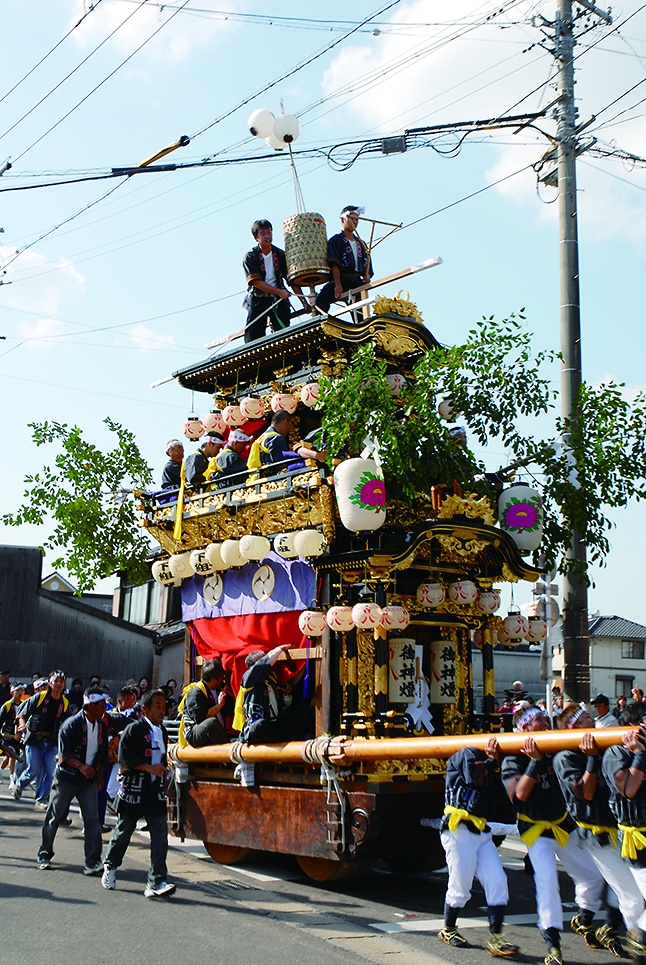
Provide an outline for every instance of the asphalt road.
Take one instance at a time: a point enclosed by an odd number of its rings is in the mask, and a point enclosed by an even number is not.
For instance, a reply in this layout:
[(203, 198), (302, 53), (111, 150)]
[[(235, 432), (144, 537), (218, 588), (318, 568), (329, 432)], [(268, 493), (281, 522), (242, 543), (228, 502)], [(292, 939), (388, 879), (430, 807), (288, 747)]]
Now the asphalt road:
[[(29, 791), (18, 804), (9, 796), (6, 780), (0, 784), (0, 892), (4, 940), (0, 944), (0, 963), (45, 961), (50, 965), (64, 965), (87, 958), (95, 965), (113, 965), (126, 959), (138, 965), (172, 965), (208, 961), (209, 965), (283, 965), (317, 963), (352, 965), (364, 960), (392, 965), (471, 965), (490, 961), (484, 949), (487, 936), (485, 898), (478, 883), (459, 926), (475, 947), (468, 950), (449, 949), (436, 938), (442, 915), (446, 871), (398, 876), (380, 865), (365, 878), (319, 885), (305, 877), (292, 858), (263, 854), (243, 866), (230, 867), (213, 863), (198, 842), (174, 842), (169, 854), (169, 878), (178, 885), (174, 897), (154, 902), (143, 897), (148, 859), (147, 834), (137, 831), (117, 879), (117, 890), (107, 893), (98, 878), (84, 877), (81, 821), (78, 812), (72, 809), (73, 827), (58, 829), (53, 871), (38, 871), (36, 863), (43, 813), (34, 810)], [(500, 851), (509, 879), (511, 896), (506, 933), (522, 950), (512, 961), (541, 964), (546, 950), (536, 926), (532, 878), (523, 872), (523, 843), (508, 837)], [(573, 965), (603, 965), (614, 960), (608, 951), (593, 951), (566, 927), (563, 937), (564, 961)], [(572, 882), (561, 872), (561, 890), (567, 922), (574, 912)]]

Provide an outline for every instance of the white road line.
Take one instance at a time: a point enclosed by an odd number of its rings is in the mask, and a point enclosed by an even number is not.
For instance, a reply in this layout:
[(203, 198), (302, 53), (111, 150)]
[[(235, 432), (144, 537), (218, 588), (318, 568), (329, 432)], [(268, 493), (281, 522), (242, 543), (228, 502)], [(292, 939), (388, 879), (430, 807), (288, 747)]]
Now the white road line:
[[(420, 919), (391, 923), (386, 922), (380, 923), (370, 923), (369, 927), (388, 933), (415, 932), (438, 931), (444, 927), (444, 919), (425, 920)], [(524, 925), (535, 924), (537, 919), (536, 913), (526, 915), (511, 915), (505, 916), (505, 925)], [(480, 928), (489, 928), (489, 921), (484, 918), (461, 918), (459, 922), (459, 929)]]

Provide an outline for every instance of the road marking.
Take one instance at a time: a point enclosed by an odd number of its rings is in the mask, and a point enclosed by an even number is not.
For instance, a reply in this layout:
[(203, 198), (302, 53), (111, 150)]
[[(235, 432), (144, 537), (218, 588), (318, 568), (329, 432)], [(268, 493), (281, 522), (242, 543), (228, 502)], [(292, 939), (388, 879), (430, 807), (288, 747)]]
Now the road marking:
[[(369, 927), (388, 933), (415, 932), (438, 931), (444, 927), (444, 919), (435, 919), (431, 920), (409, 920), (391, 923), (387, 922), (377, 923), (370, 923)], [(537, 919), (536, 913), (527, 915), (505, 915), (505, 925), (524, 925), (535, 924)], [(489, 922), (486, 918), (460, 918), (459, 929), (480, 928), (489, 928)]]

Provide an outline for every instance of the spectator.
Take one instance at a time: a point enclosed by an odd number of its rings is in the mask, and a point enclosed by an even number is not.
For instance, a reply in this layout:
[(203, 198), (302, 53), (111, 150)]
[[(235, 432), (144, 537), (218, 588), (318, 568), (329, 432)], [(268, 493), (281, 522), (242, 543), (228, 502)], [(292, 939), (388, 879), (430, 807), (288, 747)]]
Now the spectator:
[(513, 714), (513, 710), (512, 701), (510, 697), (506, 696), (503, 701), (503, 702), (499, 708), (499, 714)]
[(35, 809), (46, 810), (56, 762), (58, 737), (60, 727), (68, 714), (69, 704), (63, 693), (65, 682), (65, 674), (61, 671), (52, 671), (49, 677), (47, 689), (39, 693), (22, 703), (17, 713), (17, 731), (21, 734), (25, 733), (26, 757), (26, 768), (15, 782), (12, 793), (15, 800), (20, 800), (24, 789), (32, 780), (37, 781)]
[(101, 678), (99, 674), (94, 674), (90, 679), (90, 687), (101, 687)]
[(644, 701), (644, 695), (642, 690), (638, 686), (634, 686), (636, 687), (632, 688), (633, 699), (635, 703), (639, 703)]
[(140, 680), (137, 686), (138, 691), (140, 696), (142, 695), (150, 689), (150, 686), (148, 678), (144, 676)]
[[(108, 747), (109, 761), (108, 768), (109, 772), (106, 784), (107, 806), (115, 799), (119, 789), (119, 779), (118, 752), (120, 740), (120, 735), (128, 724), (140, 717), (136, 707), (138, 694), (135, 686), (126, 686), (117, 693), (117, 710), (107, 714), (109, 730), (109, 743)], [(103, 825), (104, 814), (100, 821)]]
[(225, 443), (224, 437), (217, 433), (208, 433), (204, 437), (199, 449), (187, 457), (184, 463), (184, 473), (187, 485), (196, 489), (202, 486), (206, 480), (205, 474), (209, 466), (209, 461), (218, 455)]
[(190, 746), (199, 747), (224, 743), (229, 740), (226, 730), (225, 718), (233, 714), (233, 698), (224, 684), (224, 672), (221, 662), (216, 659), (204, 662), (201, 674), (201, 681), (189, 686), (186, 691), (181, 705), (182, 713), (182, 736)]
[(505, 694), (511, 698), (513, 703), (516, 703), (527, 698), (527, 692), (524, 690), (522, 681), (516, 680), (513, 684), (511, 689), (504, 691)]
[(101, 859), (102, 844), (100, 823), (97, 813), (97, 786), (101, 776), (103, 765), (107, 761), (108, 727), (104, 718), (106, 703), (103, 690), (91, 686), (85, 692), (82, 710), (65, 721), (60, 728), (58, 739), (58, 762), (53, 782), (51, 798), (43, 826), (41, 847), (38, 854), (38, 869), (43, 870), (51, 869), (55, 836), (62, 819), (66, 817), (72, 800), (77, 798), (83, 819), (85, 852), (85, 865), (83, 871), (84, 875), (97, 875), (102, 873), (103, 867)]
[(11, 695), (11, 689), (9, 681), (10, 675), (10, 670), (0, 671), (0, 706), (10, 699)]
[(610, 713), (609, 700), (605, 694), (599, 693), (592, 701), (595, 711), (596, 719), (595, 724), (595, 728), (601, 728), (614, 727), (618, 726), (618, 721), (616, 717)]
[(161, 485), (161, 489), (179, 489), (181, 481), (181, 470), (184, 453), (184, 447), (181, 441), (177, 439), (172, 439), (167, 444), (166, 450), (169, 460), (164, 467), (162, 475)]
[(11, 686), (11, 695), (9, 699), (0, 705), (0, 750), (4, 752), (8, 758), (9, 778), (10, 791), (14, 783), (14, 773), (16, 762), (22, 760), (22, 743), (16, 736), (16, 713), (23, 699), (25, 691), (25, 685), (16, 683)]
[(617, 698), (616, 705), (613, 711), (613, 715), (620, 721), (621, 717), (627, 706), (627, 700), (625, 696), (621, 695)]
[(71, 689), (67, 692), (67, 696), (70, 706), (75, 713), (82, 709), (83, 705), (83, 682), (81, 678), (75, 678), (72, 682)]
[(29, 696), (33, 696), (37, 689), (35, 686), (36, 681), (42, 680), (42, 675), (39, 673), (34, 673), (31, 677), (31, 681), (27, 687), (27, 692)]
[(117, 810), (118, 819), (105, 858), (102, 885), (107, 891), (116, 888), (116, 871), (121, 865), (139, 817), (144, 817), (150, 833), (151, 864), (144, 896), (148, 898), (166, 898), (174, 892), (176, 886), (167, 882), (166, 858), (168, 846), (168, 831), (166, 815), (166, 800), (163, 788), (163, 779), (166, 763), (167, 735), (162, 725), (165, 712), (165, 699), (160, 692), (146, 691), (141, 698), (143, 716), (141, 720), (129, 724), (122, 733), (119, 751), (119, 762), (121, 766), (121, 787), (119, 791)]

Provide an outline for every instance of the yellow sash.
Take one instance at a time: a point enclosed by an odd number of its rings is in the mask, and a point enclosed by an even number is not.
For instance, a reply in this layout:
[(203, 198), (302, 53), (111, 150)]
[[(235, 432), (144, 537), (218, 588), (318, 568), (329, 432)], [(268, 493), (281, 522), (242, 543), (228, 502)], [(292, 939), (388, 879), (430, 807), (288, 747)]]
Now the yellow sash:
[(177, 500), (176, 509), (176, 516), (173, 534), (174, 541), (180, 541), (182, 537), (182, 532), (183, 510), (186, 479), (184, 469), (184, 463), (182, 463), (181, 470), (181, 478), (180, 487)]
[(551, 830), (558, 845), (563, 846), (566, 844), (569, 838), (569, 833), (559, 826), (568, 816), (567, 811), (560, 820), (554, 822), (548, 821), (536, 821), (523, 814), (517, 814), (518, 820), (533, 825), (530, 828), (521, 834), (521, 838), (528, 848), (532, 846), (545, 831)]
[(241, 686), (236, 697), (233, 722), (232, 726), (234, 730), (241, 732), (244, 726), (245, 720), (246, 720), (244, 712), (244, 695), (254, 689), (251, 687), (246, 688)]
[(601, 835), (605, 833), (608, 834), (612, 842), (613, 846), (616, 846), (618, 837), (618, 832), (616, 827), (610, 827), (585, 823), (581, 822), (577, 822), (579, 827), (592, 831), (594, 836)]
[(449, 805), (445, 805), (444, 813), (450, 815), (448, 825), (449, 831), (454, 832), (460, 823), (464, 820), (471, 821), (478, 830), (482, 831), (485, 829), (487, 822), (486, 818), (474, 816), (464, 809), (458, 808)]
[(178, 743), (180, 747), (185, 747), (188, 743), (185, 736), (184, 729), (184, 721), (182, 711), (187, 698), (188, 694), (193, 688), (198, 687), (201, 689), (205, 696), (208, 696), (210, 692), (202, 680), (189, 684), (184, 688), (183, 695), (177, 710), (178, 715), (180, 719), (180, 723), (178, 737)]
[(221, 471), (217, 463), (217, 457), (210, 457), (207, 467), (204, 473), (204, 477), (205, 481), (210, 481), (217, 473)]
[[(252, 444), (247, 461), (247, 466), (249, 470), (258, 470), (262, 465), (261, 451), (268, 453), (269, 451), (264, 445), (264, 441), (268, 435), (280, 435), (275, 429), (271, 427), (257, 439)], [(257, 472), (249, 477), (249, 481), (253, 481), (258, 478)]]
[(646, 848), (646, 838), (643, 832), (646, 832), (646, 827), (635, 827), (618, 824), (618, 828), (623, 832), (623, 836), (621, 854), (621, 858), (628, 858), (634, 860), (637, 858), (637, 852)]

